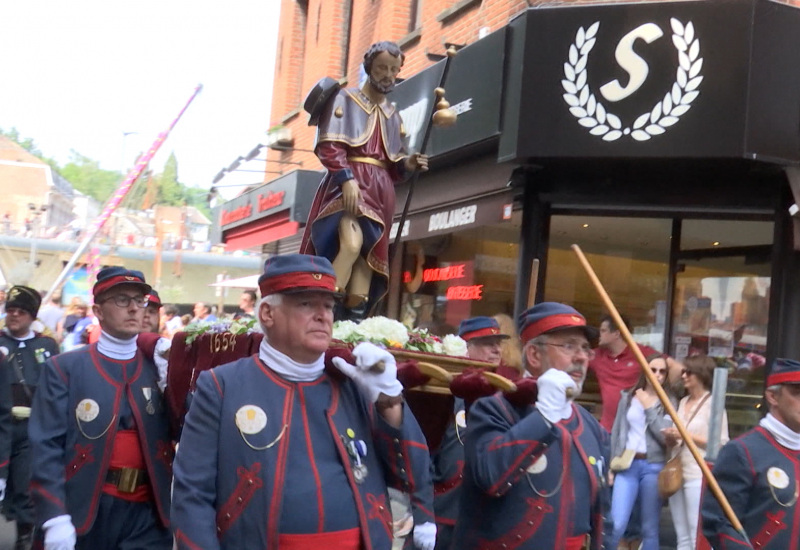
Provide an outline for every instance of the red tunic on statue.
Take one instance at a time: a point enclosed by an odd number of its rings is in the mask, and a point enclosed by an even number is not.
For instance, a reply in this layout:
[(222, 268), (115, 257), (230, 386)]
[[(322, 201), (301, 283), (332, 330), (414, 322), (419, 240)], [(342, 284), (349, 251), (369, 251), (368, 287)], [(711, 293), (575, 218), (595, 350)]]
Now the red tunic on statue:
[(372, 104), (356, 89), (341, 90), (320, 122), (318, 141), (315, 152), (327, 171), (318, 189), (310, 211), (301, 246), (301, 253), (321, 255), (333, 261), (339, 250), (339, 223), (344, 212), (343, 208), (341, 184), (351, 178), (358, 182), (362, 197), (358, 205), (358, 218), (364, 237), (361, 254), (374, 274), (370, 290), (370, 304), (374, 305), (384, 296), (388, 287), (388, 258), (389, 236), (395, 205), (394, 185), (404, 177), (404, 155), (401, 141), (402, 123), (394, 107), (386, 102), (380, 106)]

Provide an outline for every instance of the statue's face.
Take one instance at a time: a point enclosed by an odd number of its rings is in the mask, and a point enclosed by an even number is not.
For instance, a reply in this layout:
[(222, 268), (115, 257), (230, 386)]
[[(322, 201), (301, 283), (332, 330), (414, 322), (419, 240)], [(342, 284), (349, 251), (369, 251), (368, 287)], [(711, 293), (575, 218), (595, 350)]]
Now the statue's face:
[(400, 57), (396, 57), (384, 51), (377, 55), (372, 63), (369, 78), (369, 82), (374, 89), (382, 94), (386, 94), (392, 91), (395, 85), (396, 78), (401, 68), (402, 61)]

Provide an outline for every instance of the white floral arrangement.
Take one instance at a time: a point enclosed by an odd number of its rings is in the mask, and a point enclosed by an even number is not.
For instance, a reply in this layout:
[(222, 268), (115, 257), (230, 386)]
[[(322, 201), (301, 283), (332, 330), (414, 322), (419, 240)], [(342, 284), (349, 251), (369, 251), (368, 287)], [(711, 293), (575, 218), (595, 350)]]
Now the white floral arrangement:
[(374, 316), (357, 323), (350, 321), (339, 321), (334, 324), (333, 331), (333, 338), (346, 343), (354, 344), (366, 341), (392, 349), (400, 349), (461, 357), (466, 356), (467, 350), (466, 341), (455, 335), (447, 335), (442, 338), (431, 334), (425, 329), (413, 329), (409, 331), (401, 322), (381, 316)]

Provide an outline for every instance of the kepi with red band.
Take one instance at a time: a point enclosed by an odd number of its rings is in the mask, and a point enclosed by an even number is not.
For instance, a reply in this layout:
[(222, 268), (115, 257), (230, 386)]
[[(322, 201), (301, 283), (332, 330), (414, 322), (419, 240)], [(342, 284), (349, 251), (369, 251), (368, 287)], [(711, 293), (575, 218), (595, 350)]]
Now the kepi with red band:
[(259, 278), (258, 282), (262, 297), (277, 293), (288, 294), (303, 292), (323, 292), (339, 296), (336, 290), (336, 276), (330, 261), (323, 257), (301, 254), (291, 254), (272, 257), (265, 262), (264, 272)]
[(95, 298), (112, 288), (119, 285), (135, 285), (139, 287), (145, 295), (151, 293), (152, 289), (145, 281), (142, 271), (130, 270), (120, 266), (103, 268), (97, 275), (97, 281), (93, 288), (93, 295)]
[(563, 330), (576, 328), (582, 330), (588, 341), (596, 339), (598, 335), (597, 329), (587, 325), (584, 317), (576, 310), (569, 305), (553, 302), (541, 302), (523, 312), (518, 319), (518, 327), (521, 341), (525, 343), (542, 334)]
[(468, 342), (473, 339), (490, 337), (504, 339), (509, 338), (509, 336), (501, 333), (498, 322), (493, 317), (479, 316), (464, 320), (460, 324), (458, 332), (459, 337)]
[(767, 387), (775, 385), (786, 384), (800, 384), (800, 362), (791, 359), (781, 358), (777, 358), (773, 364), (772, 369), (767, 378), (766, 385)]
[(151, 289), (150, 293), (145, 296), (146, 305), (154, 305), (160, 308), (163, 306), (158, 293), (155, 289)]

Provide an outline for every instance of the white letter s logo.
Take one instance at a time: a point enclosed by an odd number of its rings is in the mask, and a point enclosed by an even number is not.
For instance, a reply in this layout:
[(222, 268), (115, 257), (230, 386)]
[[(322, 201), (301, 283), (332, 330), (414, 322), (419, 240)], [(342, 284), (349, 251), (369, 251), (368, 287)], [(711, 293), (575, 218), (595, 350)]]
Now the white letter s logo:
[(618, 63), (630, 76), (627, 86), (623, 88), (616, 79), (602, 86), (599, 91), (605, 99), (612, 102), (618, 102), (628, 97), (637, 91), (645, 82), (649, 72), (649, 67), (645, 60), (634, 52), (633, 45), (636, 40), (640, 38), (649, 44), (663, 36), (662, 30), (656, 25), (652, 23), (647, 23), (638, 27), (627, 34), (620, 40), (615, 51), (615, 56)]

